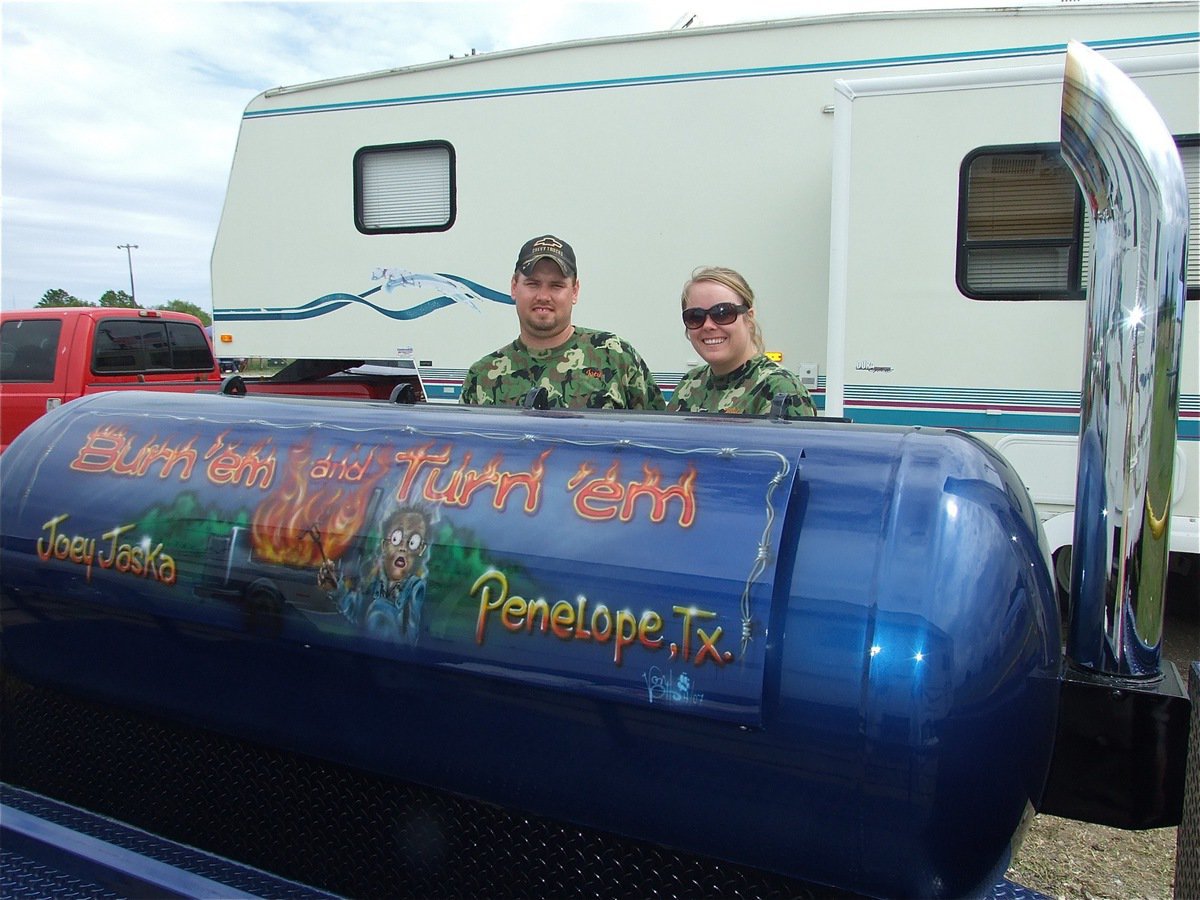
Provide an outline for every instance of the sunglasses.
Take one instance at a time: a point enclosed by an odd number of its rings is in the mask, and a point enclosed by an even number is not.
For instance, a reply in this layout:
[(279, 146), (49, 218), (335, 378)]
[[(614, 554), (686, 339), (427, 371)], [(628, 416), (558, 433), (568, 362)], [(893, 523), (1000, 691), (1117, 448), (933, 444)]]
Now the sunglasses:
[(738, 315), (748, 312), (750, 308), (748, 305), (722, 302), (706, 309), (695, 307), (683, 310), (682, 319), (685, 326), (688, 330), (697, 330), (704, 325), (706, 318), (711, 318), (716, 325), (728, 325), (733, 323)]

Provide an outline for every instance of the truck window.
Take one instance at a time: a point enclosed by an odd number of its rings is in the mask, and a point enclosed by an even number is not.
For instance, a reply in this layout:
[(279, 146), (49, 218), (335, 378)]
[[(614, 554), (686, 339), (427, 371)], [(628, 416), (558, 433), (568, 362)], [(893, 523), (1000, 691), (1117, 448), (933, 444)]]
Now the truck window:
[(455, 155), (450, 143), (437, 141), (361, 148), (354, 156), (354, 194), (355, 226), (363, 234), (385, 234), (407, 232), (444, 231), (452, 227), (456, 214)]
[(183, 370), (204, 370), (213, 368), (213, 359), (209, 345), (203, 330), (188, 322), (165, 322), (171, 350), (171, 368)]
[(212, 369), (213, 360), (203, 331), (195, 324), (182, 322), (110, 319), (97, 322), (92, 371), (97, 374), (118, 374), (153, 371), (194, 371)]
[(50, 382), (54, 380), (61, 321), (48, 319), (17, 319), (4, 322), (0, 329), (0, 382)]
[[(1085, 296), (1091, 226), (1078, 187), (1056, 144), (978, 148), (965, 158), (960, 169), (958, 240), (956, 279), (961, 293), (978, 300), (1080, 300)], [(1200, 138), (1177, 138), (1190, 196), (1187, 299), (1195, 300), (1200, 294), (1200, 231), (1197, 206), (1200, 181)]]

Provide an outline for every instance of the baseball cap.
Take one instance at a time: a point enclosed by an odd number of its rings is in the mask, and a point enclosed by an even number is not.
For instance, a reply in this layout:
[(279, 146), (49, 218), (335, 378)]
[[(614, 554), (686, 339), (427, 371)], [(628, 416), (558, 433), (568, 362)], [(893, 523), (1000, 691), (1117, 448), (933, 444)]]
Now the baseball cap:
[(530, 239), (524, 244), (519, 252), (515, 269), (527, 275), (539, 259), (549, 259), (556, 263), (566, 276), (574, 277), (577, 271), (575, 254), (571, 246), (564, 241), (552, 235), (544, 235)]

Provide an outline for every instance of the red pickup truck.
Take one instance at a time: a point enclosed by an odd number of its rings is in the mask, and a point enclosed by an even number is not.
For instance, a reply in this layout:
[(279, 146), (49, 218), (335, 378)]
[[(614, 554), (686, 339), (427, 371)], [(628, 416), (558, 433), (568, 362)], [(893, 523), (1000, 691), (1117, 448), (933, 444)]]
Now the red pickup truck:
[(127, 389), (158, 390), (217, 390), (221, 375), (200, 321), (191, 315), (168, 311), (126, 308), (66, 307), (33, 309), (0, 313), (0, 452), (35, 419), (64, 402), (98, 391)]
[(231, 375), (222, 384), (222, 373), (200, 321), (191, 315), (168, 311), (124, 308), (65, 307), (34, 309), (0, 313), (0, 452), (34, 420), (62, 403), (98, 391), (126, 390), (215, 391), (223, 387), (227, 394), (277, 394), (339, 399), (420, 402), (426, 399), (416, 371), (362, 360), (296, 360), (271, 377), (253, 378)]

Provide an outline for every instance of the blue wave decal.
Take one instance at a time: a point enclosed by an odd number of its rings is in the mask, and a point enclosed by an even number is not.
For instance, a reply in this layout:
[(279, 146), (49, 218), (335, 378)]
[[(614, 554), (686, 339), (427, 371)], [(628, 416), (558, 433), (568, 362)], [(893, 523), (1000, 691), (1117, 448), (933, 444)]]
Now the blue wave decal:
[(515, 307), (515, 302), (509, 294), (492, 289), (464, 277), (455, 275), (438, 273), (442, 277), (460, 282), (490, 300)]
[[(359, 294), (340, 292), (328, 294), (294, 307), (266, 307), (236, 310), (229, 308), (214, 309), (214, 318), (224, 322), (241, 321), (294, 321), (318, 318), (353, 304), (360, 304), (389, 319), (400, 321), (413, 320), (430, 314), (441, 308), (461, 303), (469, 306), (477, 312), (482, 312), (480, 301), (485, 300), (511, 306), (515, 303), (509, 295), (463, 277), (447, 273), (422, 274), (399, 268), (381, 268), (374, 271), (371, 279), (384, 282)], [(381, 291), (391, 292), (397, 288), (413, 288), (418, 287), (441, 289), (443, 294), (403, 309), (389, 309), (365, 299)]]

